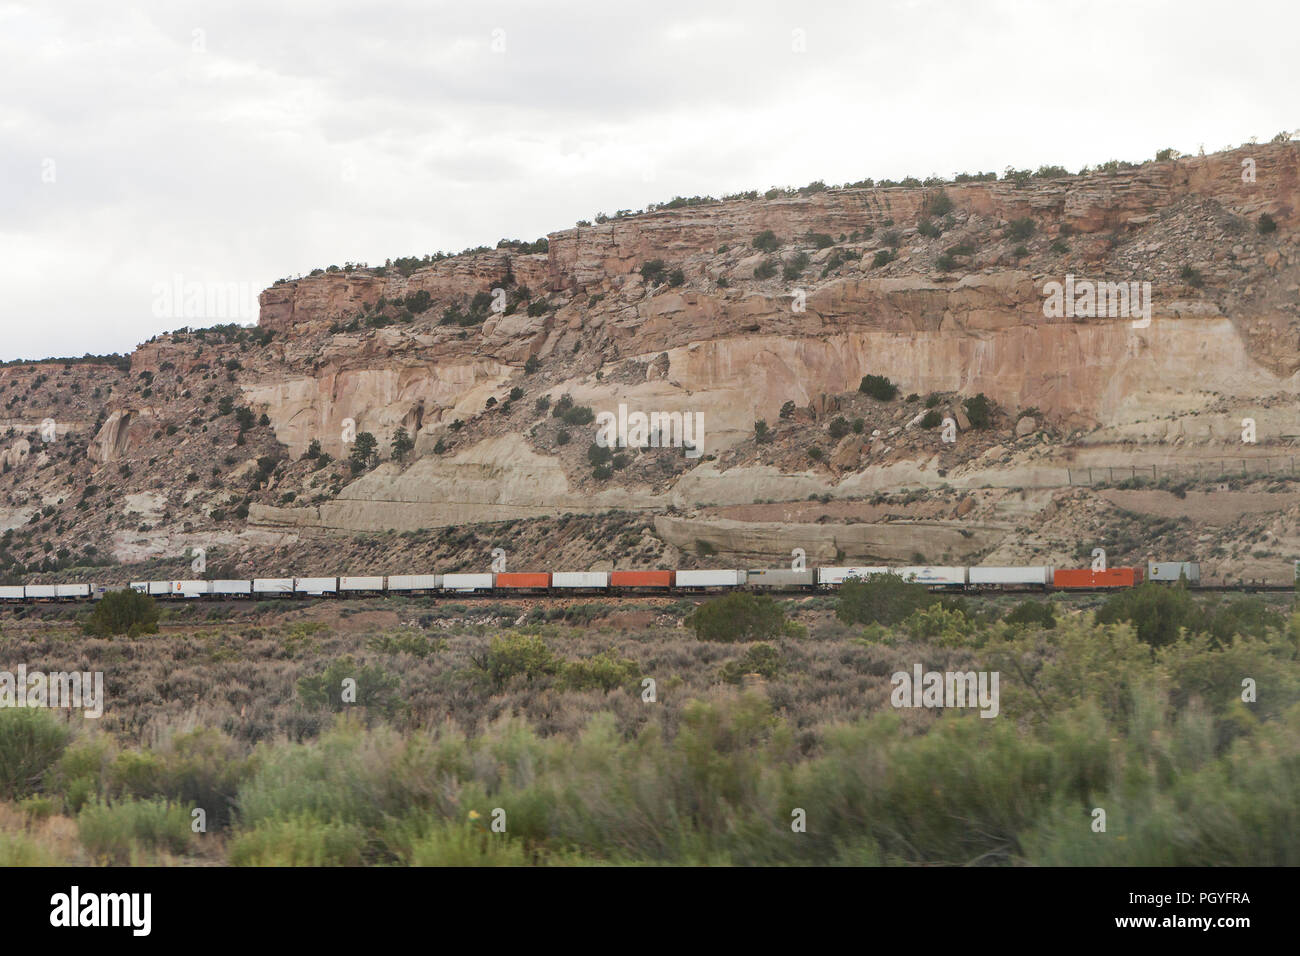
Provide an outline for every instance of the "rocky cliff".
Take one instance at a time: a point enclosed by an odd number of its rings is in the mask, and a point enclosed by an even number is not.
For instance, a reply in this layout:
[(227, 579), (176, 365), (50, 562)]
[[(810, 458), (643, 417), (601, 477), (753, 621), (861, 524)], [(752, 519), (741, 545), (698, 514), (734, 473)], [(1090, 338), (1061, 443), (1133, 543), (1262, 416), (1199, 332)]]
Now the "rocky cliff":
[[(55, 555), (75, 537), (123, 560), (175, 557), (203, 543), (250, 567), (262, 549), (295, 541), (622, 510), (640, 513), (657, 544), (643, 559), (777, 560), (799, 545), (826, 558), (1037, 559), (1064, 564), (1126, 511), (1099, 486), (1144, 482), (1179, 505), (1143, 499), (1146, 514), (1170, 507), (1192, 526), (1215, 510), (1191, 495), (1234, 481), (1290, 485), (1300, 356), (1300, 145), (1277, 143), (1081, 175), (889, 188), (843, 188), (664, 209), (551, 233), (543, 254), (508, 245), (413, 266), (348, 269), (280, 282), (262, 294), (259, 330), (180, 331), (146, 343), (77, 411), (42, 399), (31, 367), (7, 371), (18, 399), (4, 459), (12, 472), (5, 523), (29, 536), (0, 560), (42, 559), (29, 525), (47, 523)], [(1288, 499), (1273, 510), (1267, 539), (1258, 513), (1239, 512), (1211, 536), (1127, 542), (1130, 557), (1159, 544), (1189, 558), (1220, 550), (1226, 568), (1284, 573), (1293, 530)], [(698, 455), (676, 448), (593, 449), (595, 413), (684, 415), (703, 429)], [(1051, 286), (1092, 282), (1134, 293), (1116, 315), (1045, 307)], [(46, 411), (75, 445), (64, 463), (35, 463), (31, 431)], [(831, 503), (815, 516), (751, 511), (812, 500)], [(883, 376), (899, 388), (887, 401), (858, 390), (865, 376)], [(346, 462), (364, 434), (376, 438), (378, 453), (354, 468)], [(116, 511), (90, 503), (75, 511), (87, 485), (111, 493)], [(390, 452), (400, 429), (413, 439), (409, 452)], [(872, 511), (880, 497), (896, 499), (892, 512)], [(588, 564), (610, 559), (593, 540)]]

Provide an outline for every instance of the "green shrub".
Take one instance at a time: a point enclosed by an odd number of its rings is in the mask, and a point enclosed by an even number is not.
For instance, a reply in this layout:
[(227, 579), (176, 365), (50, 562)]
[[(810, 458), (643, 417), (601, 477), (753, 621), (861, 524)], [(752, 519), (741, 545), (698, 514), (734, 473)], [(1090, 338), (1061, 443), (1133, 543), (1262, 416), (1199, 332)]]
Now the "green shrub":
[(757, 643), (750, 646), (738, 660), (727, 662), (720, 671), (720, 680), (732, 684), (742, 684), (745, 675), (755, 673), (769, 680), (775, 678), (782, 668), (781, 652), (774, 646), (767, 643)]
[(1014, 241), (1022, 241), (1031, 237), (1034, 233), (1036, 229), (1036, 225), (1032, 218), (1026, 217), (1022, 217), (1011, 221), (1008, 225), (1006, 232), (1006, 237)]
[(70, 732), (67, 726), (57, 721), (49, 709), (0, 707), (0, 798), (7, 800), (19, 799), (39, 790), (43, 775), (59, 760), (68, 744)]
[(942, 418), (938, 411), (932, 409), (926, 412), (920, 423), (921, 428), (932, 429), (941, 424)]
[(160, 800), (129, 800), (110, 805), (92, 801), (82, 809), (77, 818), (80, 841), (94, 860), (120, 865), (138, 862), (140, 852), (162, 850), (174, 854), (183, 853), (190, 843), (192, 818), (189, 809)]
[(1180, 629), (1186, 627), (1189, 631), (1204, 630), (1207, 624), (1205, 614), (1187, 589), (1179, 586), (1168, 586), (1151, 581), (1146, 581), (1136, 587), (1112, 595), (1097, 613), (1096, 620), (1103, 624), (1126, 621), (1134, 625), (1139, 640), (1153, 646), (1164, 646), (1176, 640)]
[[(360, 666), (349, 656), (331, 662), (321, 674), (299, 678), (297, 685), (298, 696), (305, 706), (313, 709), (326, 708), (337, 713), (352, 705), (370, 708), (386, 716), (392, 716), (400, 702), (395, 692), (401, 680), (375, 665)], [(346, 680), (355, 682), (355, 700), (344, 700), (344, 693), (352, 689), (352, 684), (345, 685)]]
[(835, 440), (839, 440), (849, 433), (851, 429), (850, 423), (842, 416), (837, 416), (830, 422), (828, 430), (830, 437)]
[(1277, 227), (1276, 222), (1272, 216), (1267, 213), (1262, 213), (1259, 218), (1257, 225), (1258, 232), (1261, 234), (1268, 234), (1274, 232)]
[(895, 256), (894, 252), (888, 249), (883, 249), (876, 252), (873, 258), (873, 266), (878, 268), (888, 264), (894, 260)]
[(784, 611), (770, 596), (737, 592), (700, 604), (685, 621), (699, 640), (727, 642), (735, 642), (776, 638), (782, 633), (786, 623)]
[(560, 681), (562, 686), (574, 690), (601, 690), (607, 692), (631, 685), (640, 675), (639, 666), (636, 661), (618, 656), (612, 648), (590, 657), (564, 663), (560, 668)]
[(901, 576), (893, 574), (874, 574), (865, 579), (855, 578), (844, 581), (839, 590), (836, 611), (837, 618), (847, 624), (875, 624), (890, 625), (900, 623), (918, 610), (937, 602), (940, 597), (931, 593), (924, 584), (905, 581)]
[(762, 280), (769, 279), (776, 275), (777, 269), (777, 262), (773, 259), (767, 259), (754, 269), (754, 278)]
[(990, 426), (992, 419), (992, 412), (991, 403), (982, 392), (964, 401), (963, 405), (968, 419), (973, 429), (985, 429)]
[(158, 632), (159, 609), (155, 600), (148, 595), (129, 589), (108, 592), (95, 604), (94, 609), (83, 625), (86, 634), (97, 636), (153, 634)]
[(1014, 625), (1026, 625), (1051, 629), (1055, 628), (1056, 622), (1054, 607), (1051, 603), (1032, 600), (1024, 600), (1003, 617), (1004, 622)]
[(867, 375), (860, 382), (859, 391), (871, 397), (881, 401), (892, 401), (899, 395), (899, 388), (886, 377), (875, 375)]
[(485, 827), (448, 821), (439, 824), (422, 836), (412, 841), (405, 855), (410, 866), (428, 867), (524, 866), (531, 862), (523, 843), (507, 836), (490, 832)]
[(365, 829), (355, 824), (335, 821), (324, 822), (307, 813), (287, 819), (269, 819), (260, 821), (254, 828), (239, 833), (230, 847), (230, 863), (234, 866), (282, 867), (299, 866), (360, 866), (367, 839)]
[(666, 274), (667, 268), (662, 259), (653, 259), (643, 264), (640, 271), (645, 282), (652, 285), (663, 283)]
[(769, 229), (762, 232), (752, 240), (752, 247), (761, 251), (771, 253), (778, 249), (782, 244), (773, 231)]
[(488, 680), (493, 688), (500, 689), (514, 677), (524, 677), (530, 682), (545, 676), (555, 674), (562, 664), (539, 636), (524, 634), (507, 634), (493, 637), (485, 653), (472, 657), (474, 665)]
[(1189, 265), (1184, 265), (1180, 271), (1180, 278), (1187, 282), (1191, 286), (1195, 288), (1200, 288), (1204, 283), (1204, 279), (1199, 270)]

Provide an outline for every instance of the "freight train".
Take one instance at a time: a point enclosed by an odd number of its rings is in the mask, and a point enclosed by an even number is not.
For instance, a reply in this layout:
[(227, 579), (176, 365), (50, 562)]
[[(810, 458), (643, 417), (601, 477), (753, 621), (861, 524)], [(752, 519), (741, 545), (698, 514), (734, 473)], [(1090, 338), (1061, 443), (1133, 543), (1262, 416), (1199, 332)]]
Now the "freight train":
[[(837, 589), (845, 581), (889, 573), (940, 591), (997, 591), (1110, 590), (1134, 587), (1146, 580), (1173, 582), (1183, 580), (1191, 587), (1200, 587), (1200, 565), (1194, 562), (1151, 562), (1145, 567), (1122, 567), (1103, 570), (1054, 568), (1047, 566), (968, 567), (958, 566), (846, 566), (803, 569), (444, 573), (400, 575), (258, 578), (247, 580), (167, 580), (130, 582), (130, 589), (161, 599), (258, 599), (400, 595), (550, 595), (595, 594), (620, 595), (664, 593), (683, 594), (724, 592), (734, 590), (811, 592)], [(99, 600), (107, 589), (93, 584), (29, 584), (0, 587), (0, 603)]]

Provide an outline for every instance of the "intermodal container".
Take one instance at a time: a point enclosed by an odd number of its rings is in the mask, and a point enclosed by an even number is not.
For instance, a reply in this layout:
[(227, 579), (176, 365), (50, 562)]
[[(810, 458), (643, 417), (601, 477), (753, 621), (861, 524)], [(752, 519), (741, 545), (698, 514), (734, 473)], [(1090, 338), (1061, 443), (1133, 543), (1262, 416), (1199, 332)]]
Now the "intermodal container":
[(556, 588), (583, 589), (606, 589), (609, 584), (609, 572), (557, 572), (552, 575), (552, 586)]
[(675, 586), (679, 588), (697, 588), (737, 587), (745, 585), (747, 574), (742, 570), (680, 570), (675, 573)]
[(247, 596), (252, 594), (252, 584), (251, 580), (220, 579), (211, 582), (211, 594), (223, 596)]
[(1147, 574), (1148, 580), (1177, 582), (1180, 578), (1185, 578), (1188, 584), (1200, 584), (1200, 564), (1193, 562), (1148, 562)]
[(673, 584), (674, 571), (615, 571), (610, 573), (610, 583), (611, 587), (638, 588), (671, 588)]
[(19, 585), (17, 586), (0, 586), (0, 600), (10, 601), (17, 600), (22, 601), (25, 597), (25, 590), (24, 586)]
[(392, 575), (388, 577), (388, 591), (393, 592), (399, 592), (429, 590), (434, 590), (440, 587), (442, 583), (442, 575), (428, 574), (426, 575)]
[(504, 573), (495, 573), (495, 587), (507, 589), (545, 589), (550, 587), (551, 577), (550, 573), (521, 572)]
[(168, 596), (171, 592), (171, 581), (151, 581), (147, 583), (147, 593), (152, 596)]
[(974, 586), (982, 586), (1021, 587), (1028, 586), (1045, 587), (1051, 584), (1053, 579), (1053, 568), (1045, 566), (1019, 567), (993, 567), (969, 567), (969, 583)]
[(794, 588), (806, 588), (814, 586), (816, 572), (812, 569), (798, 571), (786, 569), (762, 569), (746, 571), (746, 584), (752, 588), (771, 588), (775, 589)]
[(52, 599), (56, 597), (56, 585), (28, 584), (25, 590), (25, 596), (29, 599)]
[(339, 590), (347, 592), (382, 592), (384, 588), (384, 576), (352, 576), (339, 578)]
[(907, 566), (894, 569), (892, 573), (898, 574), (906, 580), (929, 585), (964, 586), (966, 582), (966, 567)]
[(90, 597), (92, 587), (88, 584), (60, 584), (55, 586), (55, 594), (56, 598), (86, 598)]
[(211, 594), (211, 582), (203, 580), (172, 580), (170, 584), (169, 591), (172, 595), (187, 598), (195, 598)]
[(253, 579), (252, 588), (254, 593), (270, 595), (281, 594), (292, 594), (294, 590), (294, 578), (276, 578), (274, 579)]
[(1094, 571), (1090, 569), (1055, 569), (1053, 579), (1053, 586), (1057, 588), (1122, 588), (1133, 587), (1142, 582), (1143, 573), (1141, 568), (1124, 567), (1108, 569), (1104, 571)]
[(890, 573), (890, 568), (882, 566), (870, 566), (866, 567), (823, 567), (817, 569), (819, 586), (837, 586), (850, 579), (857, 578), (864, 579), (873, 575)]
[(442, 590), (449, 590), (461, 592), (469, 592), (479, 590), (492, 590), (495, 576), (491, 573), (451, 573), (442, 575)]
[(319, 596), (337, 593), (337, 578), (331, 577), (307, 577), (294, 579), (294, 592), (313, 596)]

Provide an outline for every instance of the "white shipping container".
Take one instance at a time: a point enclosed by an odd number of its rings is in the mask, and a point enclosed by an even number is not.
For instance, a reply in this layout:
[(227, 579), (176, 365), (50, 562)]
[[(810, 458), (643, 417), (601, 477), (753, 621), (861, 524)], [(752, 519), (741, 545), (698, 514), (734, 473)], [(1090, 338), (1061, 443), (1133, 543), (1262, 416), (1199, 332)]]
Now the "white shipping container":
[(491, 590), (494, 585), (494, 576), (490, 573), (454, 573), (443, 575), (442, 589), (458, 591)]
[(291, 594), (294, 590), (294, 578), (275, 578), (273, 579), (253, 579), (252, 584), (253, 592), (257, 594)]
[(966, 581), (966, 567), (918, 566), (908, 566), (899, 568), (894, 571), (908, 581), (914, 581), (918, 583), (937, 585), (964, 585)]
[(56, 585), (29, 584), (24, 587), (26, 587), (25, 594), (27, 598), (43, 599), (56, 597)]
[(552, 574), (552, 586), (558, 588), (587, 589), (604, 589), (608, 588), (609, 576), (608, 572), (557, 572)]
[(1034, 566), (1032, 567), (969, 567), (969, 584), (974, 585), (1020, 585), (1049, 586), (1053, 581), (1053, 567)]
[(171, 581), (151, 581), (147, 583), (147, 594), (154, 596), (168, 596), (171, 592)]
[(318, 596), (337, 592), (337, 578), (329, 577), (309, 577), (307, 578), (295, 578), (295, 592)]
[(384, 591), (384, 576), (354, 576), (352, 577), (339, 577), (339, 591)]
[(252, 582), (248, 580), (216, 580), (211, 583), (211, 593), (215, 595), (251, 595)]
[(170, 593), (184, 598), (195, 598), (211, 594), (211, 582), (199, 580), (172, 580), (170, 584)]
[(1148, 579), (1155, 581), (1170, 581), (1175, 582), (1184, 577), (1189, 584), (1198, 584), (1200, 580), (1200, 564), (1195, 562), (1148, 562)]
[(874, 574), (880, 574), (889, 573), (890, 568), (881, 566), (873, 566), (869, 567), (834, 567), (818, 569), (818, 585), (838, 585), (849, 579), (856, 578), (866, 578)]
[(442, 576), (435, 574), (427, 574), (425, 575), (393, 575), (388, 577), (388, 588), (389, 592), (400, 591), (434, 590), (442, 586)]
[(131, 582), (129, 585), (130, 590), (147, 594), (148, 592), (148, 582)]
[(746, 572), (742, 570), (678, 570), (675, 576), (675, 587), (737, 587), (746, 584)]
[(88, 598), (91, 593), (91, 586), (88, 584), (61, 584), (55, 585), (57, 598)]
[(25, 597), (25, 590), (24, 586), (19, 585), (17, 586), (0, 586), (0, 600), (23, 600)]

